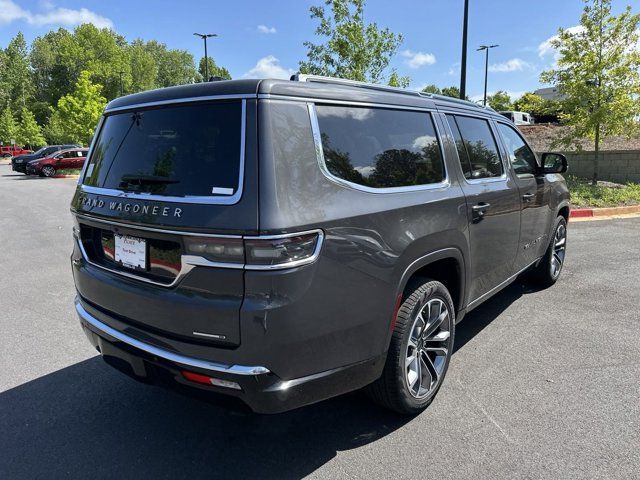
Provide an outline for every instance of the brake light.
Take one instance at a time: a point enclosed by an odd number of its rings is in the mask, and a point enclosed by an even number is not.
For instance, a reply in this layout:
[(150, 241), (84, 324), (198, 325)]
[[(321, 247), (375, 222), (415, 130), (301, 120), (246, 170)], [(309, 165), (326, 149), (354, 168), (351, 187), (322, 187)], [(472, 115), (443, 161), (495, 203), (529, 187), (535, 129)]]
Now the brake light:
[(220, 387), (241, 390), (241, 388), (239, 384), (235, 382), (227, 380), (224, 380), (193, 372), (187, 371), (182, 371), (181, 373), (184, 378), (189, 381), (200, 384), (207, 385), (212, 385)]
[(213, 262), (243, 265), (248, 269), (263, 269), (293, 267), (314, 261), (319, 251), (323, 238), (322, 230), (309, 232), (271, 236), (236, 238), (214, 237), (185, 237), (186, 254), (200, 256)]

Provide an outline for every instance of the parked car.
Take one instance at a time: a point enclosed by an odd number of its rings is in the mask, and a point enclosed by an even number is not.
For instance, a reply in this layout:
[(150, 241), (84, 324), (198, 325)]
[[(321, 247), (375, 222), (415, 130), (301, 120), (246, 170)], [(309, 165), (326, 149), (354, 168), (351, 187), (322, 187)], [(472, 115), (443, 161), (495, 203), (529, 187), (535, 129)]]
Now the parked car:
[(18, 172), (26, 174), (26, 166), (30, 161), (46, 157), (58, 151), (71, 148), (81, 148), (82, 146), (78, 144), (66, 144), (64, 145), (57, 145), (47, 146), (40, 149), (33, 153), (24, 155), (20, 155), (12, 158), (12, 170)]
[(88, 150), (85, 148), (71, 148), (73, 149), (61, 150), (45, 158), (30, 161), (26, 166), (26, 174), (31, 175), (37, 175), (51, 177), (55, 175), (58, 170), (69, 169), (81, 169), (84, 164)]
[(6, 158), (33, 153), (33, 151), (29, 149), (22, 148), (15, 145), (6, 145), (0, 146), (0, 157)]
[(511, 111), (500, 111), (499, 113), (510, 120), (516, 125), (529, 125), (535, 123), (534, 117), (529, 113), (525, 112)]
[(364, 387), (375, 401), (400, 413), (416, 414), (429, 405), (442, 384), (453, 351), (455, 323), (524, 273), (538, 285), (549, 286), (558, 281), (565, 259), (569, 194), (562, 175), (568, 166), (563, 155), (547, 153), (539, 159), (512, 123), (492, 110), (462, 100), (331, 78), (298, 76), (291, 80), (250, 80), (203, 83), (139, 93), (111, 101), (106, 108), (72, 202), (74, 246), (71, 261), (77, 295), (75, 306), (84, 332), (107, 363), (138, 380), (239, 397), (255, 411), (274, 414)]

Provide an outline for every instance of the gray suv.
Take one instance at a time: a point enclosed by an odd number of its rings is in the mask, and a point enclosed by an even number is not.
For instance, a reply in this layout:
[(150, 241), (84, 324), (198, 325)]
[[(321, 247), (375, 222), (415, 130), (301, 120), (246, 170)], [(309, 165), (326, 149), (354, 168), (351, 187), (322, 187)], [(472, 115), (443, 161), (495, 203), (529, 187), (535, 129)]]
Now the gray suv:
[(113, 100), (104, 112), (72, 202), (75, 244), (71, 260), (77, 295), (75, 306), (85, 333), (106, 362), (140, 381), (239, 397), (256, 412), (279, 413), (363, 387), (379, 403), (401, 413), (417, 414), (432, 401), (444, 378), (452, 353), (455, 325), (470, 311), (523, 274), (541, 286), (551, 286), (559, 277), (565, 256), (569, 195), (562, 175), (567, 168), (564, 156), (550, 153), (538, 158), (512, 123), (492, 110), (456, 99), (336, 79), (300, 75), (288, 80), (247, 80), (211, 82), (145, 92)]

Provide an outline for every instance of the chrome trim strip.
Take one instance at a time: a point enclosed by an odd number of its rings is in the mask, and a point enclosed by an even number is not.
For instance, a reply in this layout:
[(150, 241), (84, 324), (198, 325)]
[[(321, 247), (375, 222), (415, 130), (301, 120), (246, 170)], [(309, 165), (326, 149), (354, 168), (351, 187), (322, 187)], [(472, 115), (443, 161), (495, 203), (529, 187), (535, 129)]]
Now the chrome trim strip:
[(230, 94), (228, 95), (221, 95), (201, 96), (195, 97), (175, 98), (157, 101), (138, 103), (140, 104), (134, 104), (118, 107), (109, 108), (107, 104), (104, 113), (106, 114), (121, 111), (132, 110), (140, 108), (144, 108), (165, 105), (199, 102), (219, 100), (246, 99), (255, 99), (257, 94)]
[[(241, 128), (240, 151), (238, 183), (236, 192), (230, 196), (210, 195), (212, 196), (187, 196), (183, 197), (167, 196), (129, 192), (113, 189), (84, 185), (80, 179), (84, 179), (84, 170), (79, 178), (79, 184), (81, 192), (119, 198), (122, 199), (147, 200), (176, 203), (195, 204), (233, 205), (239, 202), (242, 196), (244, 184), (246, 131), (246, 98), (243, 98), (241, 104)], [(85, 166), (85, 170), (91, 161), (90, 151)], [(210, 97), (193, 97), (193, 101), (200, 101), (204, 98)], [(94, 141), (99, 136), (95, 135)], [(136, 107), (132, 106), (126, 109)]]
[(541, 256), (511, 276), (504, 281), (487, 292), (483, 294), (474, 300), (468, 303), (466, 307), (467, 311), (473, 308), (478, 304), (488, 297), (495, 293), (506, 286), (518, 277), (518, 276), (540, 260)]
[[(319, 256), (324, 239), (324, 232), (320, 229), (283, 234), (262, 236), (246, 236), (242, 237), (218, 236), (220, 238), (240, 238), (248, 240), (256, 239), (261, 240), (279, 239), (314, 233), (318, 234), (318, 239), (314, 251), (311, 256), (303, 259), (283, 264), (269, 265), (256, 265), (236, 263), (213, 262), (201, 256), (189, 255), (185, 254), (181, 255), (181, 268), (174, 280), (170, 283), (164, 283), (153, 280), (128, 272), (109, 268), (91, 261), (88, 256), (83, 244), (81, 240), (74, 234), (74, 237), (84, 260), (89, 264), (95, 267), (114, 274), (123, 276), (132, 279), (168, 288), (174, 287), (195, 267), (219, 268), (254, 271), (280, 270), (293, 268), (310, 264), (315, 262)], [(181, 234), (181, 232), (173, 232), (164, 230), (163, 232)], [(207, 235), (210, 237), (215, 237), (215, 235)]]
[[(342, 179), (333, 175), (328, 169), (325, 162), (321, 136), (317, 115), (314, 103), (307, 103), (318, 164), (321, 171), (328, 179), (342, 186), (369, 193), (377, 194), (404, 193), (440, 189), (444, 189), (450, 186), (450, 183), (443, 148), (442, 137), (436, 122), (432, 115), (432, 120), (439, 144), (443, 165), (444, 181), (432, 184), (411, 186), (380, 188), (374, 188), (361, 185)], [(431, 114), (434, 110), (426, 110)]]
[(76, 311), (80, 319), (99, 331), (124, 343), (150, 354), (178, 364), (193, 367), (210, 371), (245, 376), (267, 374), (271, 372), (266, 367), (258, 366), (228, 365), (186, 356), (163, 349), (138, 340), (115, 329), (102, 322), (89, 313), (81, 304), (76, 296), (75, 303)]

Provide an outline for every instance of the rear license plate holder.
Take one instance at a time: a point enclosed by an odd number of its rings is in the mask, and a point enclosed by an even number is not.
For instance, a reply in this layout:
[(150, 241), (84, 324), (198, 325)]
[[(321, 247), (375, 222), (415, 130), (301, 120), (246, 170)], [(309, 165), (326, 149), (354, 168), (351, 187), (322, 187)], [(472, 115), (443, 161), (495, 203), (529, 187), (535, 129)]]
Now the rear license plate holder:
[(116, 262), (127, 268), (140, 271), (147, 271), (147, 251), (146, 240), (141, 238), (127, 235), (114, 234), (114, 258)]

